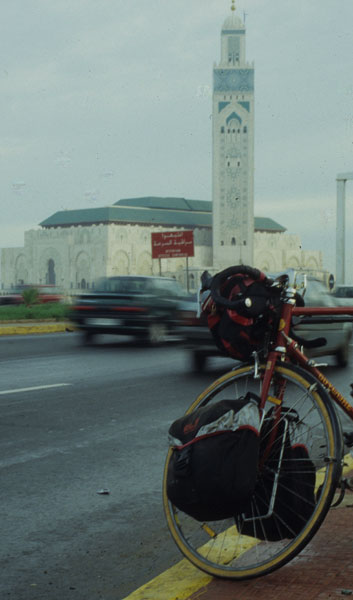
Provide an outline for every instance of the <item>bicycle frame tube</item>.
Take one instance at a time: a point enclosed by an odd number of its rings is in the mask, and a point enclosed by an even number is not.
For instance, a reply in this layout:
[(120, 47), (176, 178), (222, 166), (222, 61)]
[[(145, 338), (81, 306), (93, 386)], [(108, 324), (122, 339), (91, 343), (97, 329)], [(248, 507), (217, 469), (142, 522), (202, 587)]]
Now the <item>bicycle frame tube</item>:
[(331, 397), (342, 409), (353, 421), (353, 408), (344, 397), (331, 383), (315, 365), (311, 365), (309, 359), (298, 349), (297, 344), (292, 340), (287, 347), (288, 355), (293, 358), (306, 370), (314, 375), (326, 389)]
[(326, 389), (335, 403), (340, 406), (345, 413), (353, 420), (353, 408), (344, 397), (330, 382), (308, 357), (300, 351), (296, 342), (289, 337), (289, 331), (292, 316), (342, 316), (344, 315), (353, 316), (353, 307), (295, 307), (288, 303), (283, 304), (277, 335), (276, 346), (275, 350), (269, 353), (264, 379), (263, 392), (263, 399), (268, 394), (269, 386), (276, 361), (280, 358), (283, 360), (283, 353), (280, 352), (280, 347), (284, 346), (285, 350), (284, 355), (284, 360), (293, 359), (307, 371), (314, 375)]
[[(289, 333), (293, 308), (293, 303), (290, 299), (282, 305), (281, 316), (279, 321), (274, 350), (269, 352), (262, 384), (261, 407), (263, 408), (267, 399), (269, 396), (269, 390), (276, 362), (283, 357), (283, 354), (286, 353), (287, 343), (286, 339)], [(279, 402), (281, 402), (282, 398), (278, 398)]]
[(292, 307), (291, 316), (337, 316), (339, 315), (353, 316), (353, 306), (347, 307), (340, 306), (330, 307), (300, 307), (296, 306)]

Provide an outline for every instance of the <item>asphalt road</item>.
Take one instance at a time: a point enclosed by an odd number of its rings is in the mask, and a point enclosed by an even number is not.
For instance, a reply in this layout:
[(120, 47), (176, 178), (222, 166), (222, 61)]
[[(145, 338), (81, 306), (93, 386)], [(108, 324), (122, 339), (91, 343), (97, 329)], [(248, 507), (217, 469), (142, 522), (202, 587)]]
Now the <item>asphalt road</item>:
[[(166, 529), (161, 502), (161, 480), (167, 444), (167, 431), (171, 421), (182, 414), (189, 403), (214, 375), (192, 377), (187, 366), (187, 356), (182, 348), (171, 346), (149, 349), (126, 342), (114, 343), (110, 337), (101, 338), (101, 345), (94, 347), (80, 347), (78, 333), (52, 335), (4, 337), (0, 338), (0, 408), (0, 464), (1, 474), (0, 501), (2, 520), (0, 548), (0, 597), (18, 600), (57, 600), (69, 597), (79, 600), (120, 599), (178, 560), (180, 556)], [(108, 490), (109, 494), (98, 494), (102, 490)]]
[[(201, 375), (191, 374), (186, 353), (182, 348), (171, 345), (151, 350), (124, 340), (117, 343), (107, 336), (98, 346), (81, 347), (77, 333), (0, 338), (0, 435), (0, 504), (2, 520), (0, 547), (0, 597), (16, 600), (82, 600), (121, 599), (181, 558), (166, 529), (161, 500), (161, 480), (167, 444), (167, 431), (171, 421), (180, 416), (198, 393), (225, 368), (227, 362), (214, 363), (209, 373)], [(344, 394), (349, 394), (349, 385), (352, 380), (351, 369), (327, 368), (328, 375)]]

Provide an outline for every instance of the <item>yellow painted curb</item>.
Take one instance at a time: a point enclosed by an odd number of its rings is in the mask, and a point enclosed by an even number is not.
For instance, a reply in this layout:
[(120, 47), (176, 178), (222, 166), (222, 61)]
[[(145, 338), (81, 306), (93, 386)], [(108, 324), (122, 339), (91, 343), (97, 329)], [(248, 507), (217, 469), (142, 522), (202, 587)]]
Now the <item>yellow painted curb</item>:
[(26, 325), (12, 324), (8, 326), (4, 325), (0, 327), (0, 335), (21, 335), (59, 332), (74, 331), (74, 327), (67, 323), (53, 323), (51, 324), (40, 324)]
[(207, 585), (213, 578), (199, 570), (185, 559), (184, 559), (137, 590), (122, 600), (187, 600), (194, 592)]
[(344, 456), (344, 458), (343, 475), (347, 475), (349, 472), (353, 470), (353, 456), (349, 453)]
[[(214, 578), (204, 573), (195, 567), (184, 558), (180, 562), (138, 589), (122, 600), (187, 600), (191, 595), (207, 585)], [(346, 475), (353, 470), (353, 457), (349, 452), (344, 458), (343, 475)]]

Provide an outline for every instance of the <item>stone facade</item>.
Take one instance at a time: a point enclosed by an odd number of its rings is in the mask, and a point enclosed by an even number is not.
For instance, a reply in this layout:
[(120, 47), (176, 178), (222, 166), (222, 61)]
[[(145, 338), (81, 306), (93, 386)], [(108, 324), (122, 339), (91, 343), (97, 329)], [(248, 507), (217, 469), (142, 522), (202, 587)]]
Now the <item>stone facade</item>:
[[(185, 284), (186, 259), (161, 259), (161, 266), (158, 260), (152, 260), (151, 247), (151, 232), (178, 230), (178, 228), (144, 227), (133, 224), (122, 225), (112, 224), (98, 224), (100, 225), (63, 227), (25, 231), (25, 244), (23, 248), (8, 248), (1, 251), (2, 289), (8, 290), (21, 283), (44, 284), (53, 284), (73, 294), (82, 289), (91, 289), (98, 277), (126, 274), (158, 275), (161, 267), (162, 274), (175, 276), (181, 283)], [(212, 263), (211, 230), (204, 228), (194, 229), (195, 256), (188, 259), (191, 273), (196, 265)]]
[[(212, 227), (194, 229), (195, 256), (188, 259), (188, 270), (185, 258), (162, 259), (160, 265), (158, 260), (153, 260), (151, 252), (151, 232), (178, 230), (182, 228), (149, 227), (132, 224), (98, 224), (100, 225), (63, 227), (25, 231), (25, 243), (23, 248), (11, 248), (3, 249), (1, 255), (2, 289), (10, 289), (21, 283), (43, 284), (50, 283), (56, 285), (68, 293), (76, 293), (83, 289), (92, 289), (98, 277), (126, 274), (159, 275), (161, 266), (162, 274), (176, 277), (185, 288), (188, 286), (187, 274), (189, 278), (189, 289), (195, 289), (199, 281), (199, 275), (206, 268), (212, 272), (218, 269), (212, 265)], [(280, 272), (288, 268), (304, 268), (313, 271), (322, 271), (321, 253), (301, 250), (300, 236), (283, 233), (272, 233), (257, 231), (254, 235), (254, 258), (253, 265), (268, 273)], [(236, 260), (223, 263), (222, 268), (235, 264)]]
[(301, 241), (300, 236), (291, 234), (281, 233), (255, 232), (254, 239), (254, 266), (267, 273), (278, 273), (287, 269), (303, 269), (313, 274), (321, 273), (323, 271), (322, 254), (320, 251), (309, 251), (301, 249)]

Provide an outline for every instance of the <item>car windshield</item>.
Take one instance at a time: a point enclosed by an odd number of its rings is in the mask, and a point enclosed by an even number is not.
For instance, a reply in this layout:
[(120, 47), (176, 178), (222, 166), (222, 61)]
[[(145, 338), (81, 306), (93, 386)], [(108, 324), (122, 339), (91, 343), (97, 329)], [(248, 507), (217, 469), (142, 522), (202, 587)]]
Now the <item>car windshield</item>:
[(146, 290), (146, 279), (142, 278), (122, 277), (118, 277), (116, 278), (102, 278), (98, 280), (95, 289), (98, 292), (125, 292), (144, 293)]

